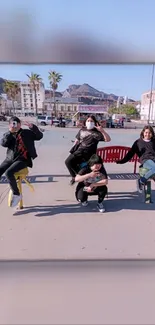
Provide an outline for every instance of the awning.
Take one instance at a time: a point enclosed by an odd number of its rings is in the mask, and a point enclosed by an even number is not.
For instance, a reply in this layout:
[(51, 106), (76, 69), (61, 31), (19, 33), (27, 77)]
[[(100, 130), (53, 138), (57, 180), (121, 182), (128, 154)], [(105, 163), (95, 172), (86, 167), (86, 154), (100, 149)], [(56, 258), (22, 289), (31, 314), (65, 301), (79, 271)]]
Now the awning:
[(108, 106), (104, 105), (79, 105), (78, 108), (78, 112), (81, 113), (89, 113), (87, 114), (95, 113), (93, 114), (100, 113), (98, 114), (108, 113)]

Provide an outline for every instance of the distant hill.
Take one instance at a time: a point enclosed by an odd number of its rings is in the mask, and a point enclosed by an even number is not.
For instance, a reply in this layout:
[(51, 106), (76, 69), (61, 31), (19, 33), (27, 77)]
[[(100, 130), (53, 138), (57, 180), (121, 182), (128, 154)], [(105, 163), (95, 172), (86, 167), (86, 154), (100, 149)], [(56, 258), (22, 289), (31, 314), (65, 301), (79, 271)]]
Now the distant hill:
[[(82, 84), (84, 85), (74, 85), (76, 84), (70, 85), (63, 93), (62, 91), (63, 96), (67, 97), (91, 97), (93, 98), (113, 101), (117, 101), (118, 98), (121, 97), (114, 94), (109, 94), (98, 90), (86, 83)], [(131, 99), (127, 99), (131, 102), (135, 102), (135, 101)]]
[(73, 97), (93, 97), (103, 99), (115, 100), (115, 102), (118, 98), (119, 97), (113, 94), (108, 94), (102, 91), (100, 91), (86, 83), (82, 84), (84, 85), (70, 85), (64, 92), (64, 94), (68, 93), (68, 96)]
[(84, 83), (83, 85), (70, 85), (66, 90), (70, 95), (72, 97), (87, 96), (91, 97), (95, 97), (102, 98), (104, 95), (105, 94), (101, 92), (94, 88), (88, 84)]
[[(118, 96), (114, 94), (108, 94), (102, 91), (100, 91), (98, 90), (86, 83), (82, 84), (84, 85), (78, 85), (74, 84), (70, 85), (69, 86), (64, 92), (56, 92), (56, 97), (62, 97), (60, 96), (67, 97), (72, 97), (76, 98), (83, 97), (92, 99), (95, 98), (101, 100), (117, 101), (117, 100), (119, 96)], [(0, 78), (0, 94), (3, 93), (3, 85), (5, 81), (3, 78)], [(50, 90), (45, 89), (45, 96), (46, 98), (50, 98), (51, 96)], [(131, 99), (127, 99), (131, 102), (135, 102), (135, 101)], [(21, 82), (19, 81), (13, 81), (16, 82)]]

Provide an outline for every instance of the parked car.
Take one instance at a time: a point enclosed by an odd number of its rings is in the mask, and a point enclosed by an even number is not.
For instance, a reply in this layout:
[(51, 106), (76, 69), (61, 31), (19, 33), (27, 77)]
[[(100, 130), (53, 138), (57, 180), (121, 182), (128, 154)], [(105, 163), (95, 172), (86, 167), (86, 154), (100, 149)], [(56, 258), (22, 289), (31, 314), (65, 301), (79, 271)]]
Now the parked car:
[(64, 127), (66, 126), (66, 122), (63, 118), (61, 125), (59, 119), (55, 119), (54, 117), (54, 119), (50, 116), (43, 115), (39, 115), (38, 117), (38, 121), (42, 126), (51, 125), (51, 121), (53, 125), (60, 127)]
[(0, 115), (0, 121), (7, 121), (7, 119), (4, 115)]

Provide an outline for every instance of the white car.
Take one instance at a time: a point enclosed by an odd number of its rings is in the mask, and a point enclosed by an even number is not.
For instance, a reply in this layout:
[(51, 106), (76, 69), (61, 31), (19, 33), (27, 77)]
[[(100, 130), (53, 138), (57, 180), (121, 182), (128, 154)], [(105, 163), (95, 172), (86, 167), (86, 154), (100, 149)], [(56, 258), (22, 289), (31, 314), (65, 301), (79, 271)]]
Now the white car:
[[(51, 125), (51, 123), (52, 117), (50, 116), (43, 115), (39, 115), (38, 117), (38, 121), (42, 126)], [(58, 126), (60, 122), (59, 121), (59, 120), (54, 118), (52, 122), (53, 125)], [(64, 119), (61, 121), (65, 123), (66, 122)]]

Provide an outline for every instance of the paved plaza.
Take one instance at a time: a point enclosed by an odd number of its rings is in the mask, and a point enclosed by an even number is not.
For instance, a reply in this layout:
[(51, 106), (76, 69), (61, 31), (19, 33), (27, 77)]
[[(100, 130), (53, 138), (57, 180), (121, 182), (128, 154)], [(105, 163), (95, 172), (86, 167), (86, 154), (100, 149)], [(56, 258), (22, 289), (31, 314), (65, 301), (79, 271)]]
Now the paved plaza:
[[(151, 295), (154, 289), (154, 282), (150, 279), (153, 275), (153, 266), (136, 266), (132, 264), (112, 264), (96, 266), (85, 262), (77, 264), (68, 260), (85, 259), (142, 259), (155, 257), (155, 219), (154, 215), (155, 203), (148, 205), (144, 204), (141, 197), (136, 191), (136, 180), (119, 180), (113, 178), (109, 180), (109, 195), (105, 202), (107, 213), (101, 214), (97, 211), (94, 197), (87, 208), (82, 208), (75, 199), (74, 192), (75, 186), (70, 187), (68, 174), (64, 162), (77, 131), (73, 129), (66, 129), (48, 128), (44, 133), (44, 139), (37, 144), (38, 156), (34, 163), (34, 167), (30, 172), (30, 177), (36, 191), (32, 194), (26, 185), (23, 184), (25, 209), (20, 211), (8, 208), (6, 195), (8, 184), (0, 182), (0, 209), (1, 213), (0, 222), (0, 260), (33, 260), (24, 264), (12, 263), (8, 264), (3, 263), (0, 267), (0, 283), (1, 291), (0, 295), (1, 301), (0, 324), (86, 324), (114, 324), (116, 319), (119, 324), (137, 324), (154, 323), (154, 310), (153, 299)], [(131, 145), (139, 134), (139, 130), (109, 130), (112, 139), (111, 143), (102, 145)], [(105, 166), (109, 176), (118, 173), (129, 173), (133, 171), (133, 164), (127, 164), (123, 165), (109, 164)], [(43, 260), (62, 259), (66, 262), (58, 262), (53, 265), (34, 264), (34, 260)], [(0, 161), (4, 159), (5, 149), (0, 147)], [(144, 296), (140, 310), (135, 303)], [(144, 290), (149, 292), (149, 298), (142, 295), (142, 283)], [(134, 302), (132, 296), (134, 288), (138, 288)], [(0, 129), (0, 136), (5, 130), (5, 126), (1, 124)], [(123, 301), (125, 293), (128, 293), (127, 301)], [(146, 313), (145, 307), (149, 301), (149, 306)], [(25, 292), (21, 301), (21, 291)], [(146, 282), (146, 273), (150, 280)], [(130, 305), (129, 310), (124, 306)], [(119, 292), (120, 288), (124, 295)]]
[[(7, 203), (6, 191), (8, 184), (0, 184), (1, 206), (0, 231), (0, 259), (63, 259), (91, 258), (95, 259), (100, 258), (155, 258), (155, 239), (154, 228), (155, 222), (154, 215), (155, 203), (149, 205), (143, 203), (143, 197), (136, 192), (136, 181), (133, 179), (129, 180), (115, 179), (115, 173), (129, 173), (133, 171), (133, 164), (118, 165), (112, 164), (107, 164), (106, 167), (110, 178), (109, 183), (109, 195), (105, 202), (107, 212), (101, 215), (96, 208), (95, 196), (87, 208), (82, 207), (75, 199), (74, 192), (76, 184), (70, 188), (68, 173), (64, 164), (65, 157), (68, 155), (69, 149), (72, 145), (71, 140), (75, 138), (76, 130), (70, 129), (58, 129), (54, 128), (44, 132), (44, 139), (37, 144), (38, 156), (34, 163), (34, 168), (30, 172), (30, 178), (36, 191), (32, 194), (27, 186), (23, 184), (25, 209), (21, 211), (8, 208)], [(117, 144), (130, 145), (138, 135), (139, 131), (133, 130), (109, 130), (112, 140), (110, 145)], [(5, 149), (0, 148), (0, 159), (2, 160), (5, 154)]]

